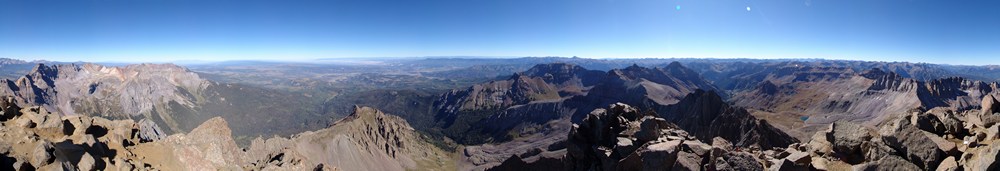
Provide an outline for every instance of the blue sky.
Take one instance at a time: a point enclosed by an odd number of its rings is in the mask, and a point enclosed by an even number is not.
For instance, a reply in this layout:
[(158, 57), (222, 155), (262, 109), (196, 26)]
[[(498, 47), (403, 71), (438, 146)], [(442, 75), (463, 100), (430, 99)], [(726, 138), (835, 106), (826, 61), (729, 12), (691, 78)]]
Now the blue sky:
[(1000, 64), (1000, 1), (960, 0), (395, 0), (264, 0), (98, 0), (94, 1), (74, 0), (0, 0), (0, 57), (68, 61), (110, 61), (155, 62), (186, 60), (300, 60), (345, 57), (466, 56), (574, 56), (598, 58), (670, 57), (760, 58), (815, 58), (923, 62), (957, 64)]

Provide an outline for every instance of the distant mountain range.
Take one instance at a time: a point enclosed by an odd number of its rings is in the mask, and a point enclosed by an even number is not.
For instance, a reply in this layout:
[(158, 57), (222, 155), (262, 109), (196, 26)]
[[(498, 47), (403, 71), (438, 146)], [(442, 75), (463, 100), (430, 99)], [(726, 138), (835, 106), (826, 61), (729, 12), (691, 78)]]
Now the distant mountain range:
[[(546, 57), (542, 58), (474, 58), (384, 59), (375, 63), (292, 63), (245, 61), (184, 66), (169, 64), (135, 64), (116, 66), (87, 63), (37, 63), (14, 60), (0, 60), (0, 72), (17, 77), (0, 80), (0, 111), (3, 130), (39, 136), (30, 142), (46, 151), (46, 144), (55, 149), (83, 148), (82, 152), (110, 167), (116, 158), (93, 146), (89, 139), (132, 154), (173, 154), (156, 161), (126, 157), (133, 168), (145, 164), (161, 169), (298, 169), (399, 170), (422, 169), (494, 170), (534, 168), (561, 168), (571, 170), (600, 170), (662, 168), (705, 170), (725, 168), (751, 170), (793, 168), (836, 170), (848, 168), (933, 169), (946, 168), (996, 168), (991, 160), (1000, 145), (994, 145), (998, 106), (1000, 67), (943, 65), (919, 63), (824, 60), (692, 59), (599, 59)], [(14, 145), (1, 160), (18, 167), (83, 167), (75, 152), (62, 164), (32, 160), (41, 154), (21, 154), (35, 149)], [(224, 157), (193, 165), (178, 165), (186, 161), (199, 161), (211, 155)], [(224, 141), (217, 151), (206, 151), (215, 140)], [(93, 129), (78, 118), (101, 123)], [(91, 118), (122, 122), (118, 126)], [(82, 134), (75, 131), (76, 127), (89, 127)], [(182, 137), (204, 137), (204, 142)], [(352, 158), (329, 154), (351, 154)], [(135, 126), (134, 135), (125, 134)], [(66, 156), (61, 152), (50, 155)]]

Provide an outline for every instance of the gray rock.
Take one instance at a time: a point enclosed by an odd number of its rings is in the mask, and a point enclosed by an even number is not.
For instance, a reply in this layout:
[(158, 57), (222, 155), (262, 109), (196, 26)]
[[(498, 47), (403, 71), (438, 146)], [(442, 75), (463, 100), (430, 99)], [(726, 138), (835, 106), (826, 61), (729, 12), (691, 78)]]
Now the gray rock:
[(905, 127), (900, 131), (897, 134), (883, 137), (883, 140), (892, 148), (901, 153), (902, 156), (925, 170), (933, 170), (944, 158), (944, 153), (933, 140), (927, 137), (923, 131), (913, 127)]
[(143, 119), (136, 123), (139, 127), (137, 135), (141, 143), (142, 142), (148, 142), (160, 140), (168, 136), (160, 129), (156, 123), (148, 119)]
[(862, 144), (870, 140), (872, 137), (867, 128), (857, 124), (846, 122), (837, 122), (830, 125), (830, 131), (826, 135), (827, 139), (831, 141), (833, 151), (845, 158), (845, 162), (855, 164), (864, 161), (864, 157), (862, 151)]
[(776, 163), (775, 166), (770, 169), (772, 171), (809, 171), (808, 167), (801, 165), (799, 165), (794, 162), (787, 160), (783, 159)]
[(922, 130), (926, 131), (940, 135), (944, 134), (947, 130), (947, 129), (940, 119), (937, 116), (930, 113), (920, 113), (918, 112), (911, 116), (911, 122), (918, 128)]
[(615, 153), (616, 153), (620, 156), (627, 156), (635, 151), (637, 148), (631, 139), (626, 137), (620, 137), (616, 138), (618, 139), (615, 147), (614, 148)]
[(641, 152), (642, 166), (643, 170), (667, 170), (671, 169), (677, 160), (677, 154), (679, 150), (680, 141), (668, 141), (666, 142), (658, 143), (650, 145), (646, 149)]
[(666, 120), (659, 118), (644, 118), (640, 125), (640, 130), (636, 133), (635, 137), (637, 138), (639, 142), (646, 142), (654, 140), (660, 137), (660, 129), (665, 127), (665, 125), (659, 122), (666, 122)]
[(685, 151), (679, 151), (676, 156), (676, 160), (671, 170), (680, 171), (690, 171), (701, 170), (701, 164), (702, 158), (696, 154)]
[(904, 170), (909, 171), (924, 170), (919, 167), (913, 164), (902, 158), (892, 155), (888, 155), (877, 161), (853, 166), (855, 171), (902, 171)]
[(796, 151), (792, 151), (787, 157), (786, 160), (791, 161), (796, 164), (803, 165), (805, 165), (811, 163), (811, 158), (809, 154), (805, 152)]
[(713, 138), (711, 143), (713, 147), (718, 147), (725, 150), (732, 150), (734, 145), (727, 140), (723, 138), (719, 137), (714, 137), (716, 138)]
[[(724, 162), (727, 165), (731, 167), (735, 170), (746, 171), (760, 171), (764, 170), (764, 166), (760, 163), (763, 163), (756, 158), (752, 154), (744, 152), (735, 152), (722, 157)], [(718, 160), (717, 163), (721, 163)], [(720, 170), (725, 170), (723, 169), (717, 169)]]
[(924, 132), (926, 137), (927, 137), (935, 143), (940, 150), (944, 152), (948, 155), (957, 155), (961, 152), (959, 152), (956, 144), (943, 138), (933, 134), (932, 133)]

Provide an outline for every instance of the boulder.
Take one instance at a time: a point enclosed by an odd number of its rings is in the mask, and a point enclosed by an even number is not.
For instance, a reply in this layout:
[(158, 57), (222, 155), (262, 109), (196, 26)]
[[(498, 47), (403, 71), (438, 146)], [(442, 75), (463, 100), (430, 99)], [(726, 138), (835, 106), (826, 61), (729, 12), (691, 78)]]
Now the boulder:
[(958, 164), (954, 157), (946, 157), (937, 168), (936, 171), (957, 171), (958, 169)]
[(833, 151), (837, 153), (842, 159), (843, 161), (854, 164), (864, 161), (864, 157), (862, 151), (862, 144), (872, 139), (872, 137), (867, 128), (857, 124), (846, 122), (837, 122), (830, 125), (830, 128), (826, 138), (831, 141)]
[(806, 165), (810, 163), (811, 163), (811, 158), (809, 154), (805, 152), (797, 151), (792, 150), (790, 153), (785, 159), (799, 165)]
[(624, 137), (620, 137), (616, 138), (618, 139), (616, 144), (614, 148), (614, 152), (618, 154), (620, 156), (627, 156), (635, 151), (637, 148), (636, 146), (631, 139), (632, 138)]
[(717, 147), (722, 149), (725, 150), (732, 150), (734, 145), (727, 140), (723, 138), (719, 137), (714, 137), (716, 138), (713, 138), (711, 143), (713, 147)]
[(984, 115), (996, 113), (1000, 113), (1000, 101), (999, 103), (994, 95), (985, 95), (982, 100), (981, 105), (981, 111), (980, 115)]
[[(722, 158), (722, 161), (717, 160), (716, 163), (724, 163), (735, 170), (758, 171), (764, 170), (764, 166), (761, 164), (762, 162), (758, 160), (755, 156), (749, 153), (745, 152), (734, 152), (727, 155), (722, 156), (715, 159)], [(720, 170), (726, 170), (724, 169), (717, 169)]]
[(6, 121), (21, 115), (21, 111), (20, 113), (21, 108), (16, 105), (13, 98), (11, 97), (6, 97), (8, 98), (4, 98), (4, 100), (0, 100), (0, 121)]
[(980, 121), (983, 127), (989, 127), (999, 122), (1000, 122), (1000, 115), (995, 113), (1000, 113), (1000, 104), (994, 95), (985, 95), (981, 103), (981, 111), (978, 115), (976, 119)]
[(807, 166), (799, 165), (794, 162), (787, 160), (783, 159), (775, 163), (775, 166), (770, 169), (770, 171), (808, 171), (809, 169)]
[(676, 155), (676, 160), (671, 170), (686, 171), (704, 170), (701, 167), (702, 158), (696, 154), (690, 152), (684, 151), (679, 151)]
[(677, 155), (681, 141), (670, 141), (658, 143), (650, 145), (645, 150), (641, 151), (642, 165), (643, 170), (668, 170), (674, 167), (674, 165), (677, 160)]
[(960, 160), (965, 160), (965, 166), (966, 170), (977, 171), (994, 171), (1000, 169), (1000, 162), (996, 162), (1000, 157), (999, 152), (1000, 154), (1000, 142), (995, 142), (984, 147), (980, 147), (983, 149), (978, 149), (978, 152), (966, 153), (967, 154), (972, 154), (970, 158), (964, 157)]
[(810, 141), (806, 145), (809, 153), (813, 154), (822, 155), (828, 154), (833, 152), (833, 146), (831, 142), (827, 139), (829, 132), (821, 132), (816, 133), (812, 136)]
[(89, 154), (85, 153), (81, 156), (79, 163), (78, 161), (77, 165), (77, 169), (84, 171), (96, 170), (99, 169), (95, 167), (97, 162), (94, 157)]
[(891, 171), (910, 170), (914, 171), (919, 170), (924, 170), (919, 167), (913, 164), (902, 158), (893, 155), (889, 155), (884, 157), (877, 161), (873, 162), (866, 163), (858, 165), (855, 165), (853, 170), (866, 171)]
[(946, 126), (943, 123), (937, 116), (930, 113), (925, 113), (915, 112), (911, 117), (911, 121), (909, 121), (915, 125), (919, 129), (940, 135), (944, 134), (947, 130)]
[(959, 151), (956, 144), (955, 143), (943, 138), (928, 132), (924, 132), (926, 137), (928, 137), (940, 150), (944, 152), (948, 155), (958, 155)]
[(55, 160), (54, 151), (55, 151), (54, 146), (50, 143), (44, 141), (40, 142), (33, 148), (31, 156), (30, 164), (34, 166), (41, 166), (46, 165), (51, 163)]
[(168, 136), (160, 129), (156, 123), (148, 119), (142, 119), (136, 123), (138, 127), (138, 131), (137, 135), (140, 142), (148, 142), (160, 140)]
[(933, 170), (944, 157), (944, 153), (933, 140), (927, 137), (923, 131), (913, 127), (905, 127), (894, 135), (886, 136), (882, 138), (888, 145), (897, 151), (900, 152), (903, 157), (912, 162), (924, 170)]
[(647, 142), (655, 140), (660, 137), (660, 132), (661, 126), (657, 123), (657, 119), (658, 119), (666, 121), (661, 118), (657, 118), (656, 119), (650, 118), (644, 118), (641, 122), (638, 133), (636, 132), (635, 136), (639, 142)]

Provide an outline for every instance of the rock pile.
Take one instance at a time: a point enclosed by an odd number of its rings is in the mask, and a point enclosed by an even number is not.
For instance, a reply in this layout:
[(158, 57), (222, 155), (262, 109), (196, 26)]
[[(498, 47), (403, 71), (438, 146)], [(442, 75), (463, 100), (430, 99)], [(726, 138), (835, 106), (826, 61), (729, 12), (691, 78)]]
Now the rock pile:
[(642, 112), (625, 104), (612, 104), (608, 109), (598, 109), (590, 113), (581, 124), (575, 125), (569, 136), (567, 151), (568, 166), (570, 170), (723, 170), (739, 168), (745, 170), (762, 170), (764, 166), (749, 152), (741, 150), (722, 138), (714, 138), (710, 144), (699, 141), (696, 137), (681, 129), (677, 126), (651, 112)]
[(1000, 148), (1000, 127), (996, 120), (986, 119), (1000, 114), (992, 112), (1000, 110), (996, 105), (990, 104), (997, 102), (989, 95), (984, 98), (981, 111), (972, 110), (961, 112), (938, 108), (923, 112), (915, 110), (908, 115), (900, 115), (874, 126), (861, 125), (847, 122), (838, 122), (831, 124), (827, 130), (816, 133), (807, 144), (794, 144), (785, 149), (778, 148), (764, 151), (765, 165), (772, 170), (801, 170), (805, 169), (818, 170), (972, 170), (983, 171), (1000, 169), (1000, 165), (996, 162)]
[(135, 145), (153, 139), (145, 139), (139, 136), (142, 132), (162, 132), (159, 127), (152, 123), (141, 125), (129, 120), (109, 120), (102, 118), (94, 118), (83, 116), (62, 116), (52, 113), (41, 107), (20, 108), (11, 102), (12, 98), (0, 101), (1, 119), (2, 125), (0, 129), (0, 155), (4, 158), (1, 170), (31, 170), (35, 169), (48, 170), (128, 170), (139, 169), (146, 170), (155, 169), (142, 157), (128, 150)]
[(410, 170), (414, 169), (453, 170), (455, 166), (446, 153), (430, 144), (402, 119), (367, 107), (357, 107), (355, 113), (329, 128), (295, 135), (289, 138), (278, 137), (267, 139), (257, 138), (248, 149), (240, 148), (235, 142), (228, 122), (219, 117), (212, 118), (186, 134), (165, 135), (156, 122), (144, 119), (137, 122), (130, 120), (110, 120), (98, 117), (80, 116), (65, 116), (47, 111), (44, 107), (21, 108), (11, 102), (12, 98), (0, 100), (0, 162), (0, 170), (225, 170), (336, 170), (340, 168), (351, 170)]

